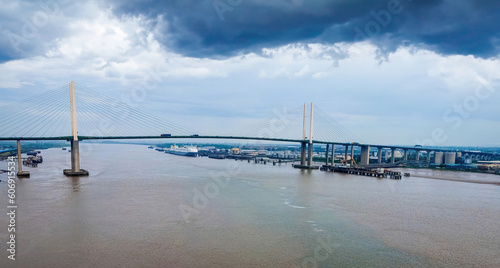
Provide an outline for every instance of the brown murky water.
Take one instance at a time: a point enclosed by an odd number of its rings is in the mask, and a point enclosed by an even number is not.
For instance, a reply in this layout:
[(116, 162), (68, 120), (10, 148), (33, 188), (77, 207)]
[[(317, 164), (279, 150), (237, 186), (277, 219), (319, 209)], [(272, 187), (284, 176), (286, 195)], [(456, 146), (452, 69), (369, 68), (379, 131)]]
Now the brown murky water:
[[(6, 174), (0, 174), (0, 252), (0, 267), (368, 267), (446, 267), (469, 266), (500, 267), (500, 186), (412, 177), (397, 181), (315, 171), (311, 173), (293, 169), (290, 165), (276, 166), (203, 158), (189, 158), (159, 153), (144, 146), (126, 145), (93, 144), (90, 151), (82, 156), (82, 166), (90, 171), (91, 176), (86, 178), (65, 178), (61, 170), (69, 167), (69, 152), (58, 149), (43, 150), (45, 163), (31, 170), (31, 179), (18, 180), (17, 253), (15, 262), (7, 260), (7, 193)], [(447, 171), (409, 171), (430, 177), (472, 176), (473, 180), (500, 180), (500, 177), (475, 174), (459, 175)], [(82, 150), (88, 152), (90, 147), (84, 144)]]

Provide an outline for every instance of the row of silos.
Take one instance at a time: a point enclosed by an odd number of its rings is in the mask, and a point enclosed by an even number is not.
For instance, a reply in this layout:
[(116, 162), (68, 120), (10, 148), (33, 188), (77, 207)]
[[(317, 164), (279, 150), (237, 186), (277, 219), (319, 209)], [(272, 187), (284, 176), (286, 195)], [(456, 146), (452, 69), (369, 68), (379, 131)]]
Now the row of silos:
[(455, 164), (456, 162), (457, 153), (455, 152), (435, 152), (435, 159), (434, 163), (438, 165), (444, 164), (448, 165), (451, 164)]

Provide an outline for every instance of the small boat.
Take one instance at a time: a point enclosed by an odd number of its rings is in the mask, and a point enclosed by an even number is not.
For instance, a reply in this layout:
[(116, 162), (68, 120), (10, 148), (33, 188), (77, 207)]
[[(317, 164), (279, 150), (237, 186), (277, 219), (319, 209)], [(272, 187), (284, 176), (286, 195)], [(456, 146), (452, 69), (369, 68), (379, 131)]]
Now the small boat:
[(62, 150), (67, 150), (67, 148), (63, 147)]
[(152, 146), (147, 147), (150, 149), (151, 149), (155, 148)]

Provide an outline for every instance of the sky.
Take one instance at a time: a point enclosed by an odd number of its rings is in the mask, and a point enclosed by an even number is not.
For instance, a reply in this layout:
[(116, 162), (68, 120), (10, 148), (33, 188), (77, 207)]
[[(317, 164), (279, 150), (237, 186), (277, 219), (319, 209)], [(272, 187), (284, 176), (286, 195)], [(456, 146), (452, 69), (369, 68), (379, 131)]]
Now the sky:
[(71, 1), (67, 0), (15, 1), (0, 1), (0, 106), (67, 84), (72, 81), (145, 111), (196, 130), (218, 132), (239, 125), (266, 119), (273, 110), (282, 110), (286, 107), (296, 108), (312, 102), (366, 143), (412, 145), (499, 145), (500, 119), (500, 1), (430, 0), (386, 0), (382, 1), (354, 0), (253, 0), (189, 0)]

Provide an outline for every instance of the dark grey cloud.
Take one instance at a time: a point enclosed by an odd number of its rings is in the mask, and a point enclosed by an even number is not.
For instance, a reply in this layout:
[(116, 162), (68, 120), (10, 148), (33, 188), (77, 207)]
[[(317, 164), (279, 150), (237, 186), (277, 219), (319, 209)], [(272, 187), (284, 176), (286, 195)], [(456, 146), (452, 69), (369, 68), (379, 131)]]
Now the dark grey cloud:
[[(258, 51), (264, 47), (272, 47), (298, 42), (317, 42), (321, 43), (352, 42), (367, 39), (379, 46), (381, 57), (403, 45), (417, 45), (444, 54), (474, 55), (485, 58), (498, 56), (500, 52), (500, 1), (496, 0), (320, 0), (134, 0), (125, 1), (110, 0), (98, 3), (102, 9), (110, 8), (116, 16), (143, 16), (148, 19), (145, 23), (167, 49), (189, 56), (198, 57), (227, 57), (243, 52)], [(75, 29), (67, 29), (71, 20), (90, 16), (84, 7), (91, 2), (60, 0), (45, 0), (39, 1), (20, 0), (3, 3), (0, 12), (0, 63), (12, 60), (44, 54), (56, 40), (72, 34)]]
[(143, 15), (158, 22), (163, 21), (162, 25), (155, 25), (159, 31), (159, 39), (168, 48), (188, 56), (203, 57), (229, 56), (240, 52), (253, 51), (265, 47), (277, 46), (294, 42), (308, 42), (312, 41), (325, 43), (344, 42), (354, 42), (368, 38), (381, 47), (383, 51), (390, 52), (402, 45), (414, 44), (431, 49), (441, 54), (458, 54), (485, 57), (497, 56), (500, 50), (500, 1), (492, 0), (473, 1), (463, 0), (383, 0), (272, 0), (209, 0), (205, 1), (193, 0), (132, 0), (130, 1), (110, 1), (114, 13), (120, 15)]

